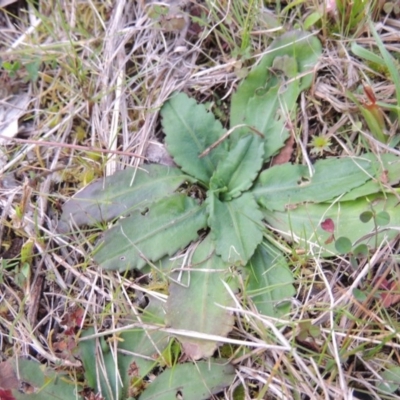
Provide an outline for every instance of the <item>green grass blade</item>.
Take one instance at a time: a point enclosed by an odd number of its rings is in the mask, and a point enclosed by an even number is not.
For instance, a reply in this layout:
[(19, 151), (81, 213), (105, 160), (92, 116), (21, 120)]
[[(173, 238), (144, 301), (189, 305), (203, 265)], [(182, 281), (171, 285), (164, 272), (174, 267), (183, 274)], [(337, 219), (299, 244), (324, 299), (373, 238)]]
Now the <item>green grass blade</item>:
[[(395, 63), (393, 58), (387, 50), (384, 45), (372, 22), (369, 20), (369, 26), (374, 37), (388, 69), (395, 86), (396, 90), (396, 95), (397, 103), (400, 107), (400, 82), (399, 67)], [(397, 112), (398, 119), (400, 117), (400, 108)]]

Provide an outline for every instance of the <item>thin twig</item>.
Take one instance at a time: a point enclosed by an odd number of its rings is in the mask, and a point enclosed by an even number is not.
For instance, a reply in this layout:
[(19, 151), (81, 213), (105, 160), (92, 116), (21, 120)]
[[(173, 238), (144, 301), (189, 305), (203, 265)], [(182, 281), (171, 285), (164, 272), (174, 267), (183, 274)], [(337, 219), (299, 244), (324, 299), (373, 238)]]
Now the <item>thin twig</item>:
[(83, 146), (72, 144), (62, 143), (47, 141), (43, 141), (27, 139), (11, 138), (1, 135), (0, 134), (0, 138), (6, 140), (24, 144), (31, 144), (40, 146), (57, 147), (68, 148), (90, 152), (107, 153), (121, 155), (136, 157), (143, 159), (147, 158), (138, 154), (124, 151), (104, 149)]
[(209, 154), (211, 150), (215, 148), (221, 143), (231, 134), (237, 129), (239, 128), (246, 127), (258, 135), (262, 138), (264, 138), (264, 135), (259, 131), (257, 129), (246, 124), (243, 124), (235, 126), (229, 130), (215, 142), (212, 144), (199, 155), (198, 158), (200, 158), (204, 157)]

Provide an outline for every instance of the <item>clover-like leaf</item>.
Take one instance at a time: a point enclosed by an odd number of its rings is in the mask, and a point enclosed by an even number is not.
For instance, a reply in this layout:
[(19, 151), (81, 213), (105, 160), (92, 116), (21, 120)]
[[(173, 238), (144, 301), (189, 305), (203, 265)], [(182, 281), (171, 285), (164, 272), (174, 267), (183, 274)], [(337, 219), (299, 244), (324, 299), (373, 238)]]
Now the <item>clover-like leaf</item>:
[(198, 236), (198, 231), (206, 226), (207, 220), (205, 206), (201, 206), (193, 199), (182, 194), (175, 194), (150, 205), (147, 209), (134, 211), (131, 217), (123, 219), (115, 226), (106, 232), (103, 241), (95, 253), (94, 259), (102, 268), (122, 271), (135, 268), (139, 269), (146, 265), (148, 260), (156, 261), (165, 255), (170, 255), (183, 248)]
[[(167, 313), (166, 317), (167, 323), (171, 328), (193, 331), (200, 333), (222, 336), (227, 336), (234, 326), (234, 315), (223, 307), (234, 306), (234, 300), (222, 282), (229, 277), (229, 266), (220, 257), (215, 254), (215, 246), (211, 239), (209, 234), (196, 249), (191, 259), (193, 270), (180, 274), (181, 285), (171, 281), (169, 297), (167, 303)], [(178, 336), (187, 357), (193, 360), (211, 356), (217, 347), (217, 343), (213, 341), (183, 336)]]
[(350, 191), (352, 189), (361, 185), (365, 182), (370, 179), (371, 165), (370, 160), (347, 158), (338, 159), (336, 158), (330, 158), (332, 159), (320, 160), (314, 165), (315, 171), (314, 175), (310, 178), (307, 166), (289, 164), (277, 165), (262, 172), (252, 191), (256, 199), (262, 206), (271, 210), (283, 210), (295, 207), (300, 203), (307, 202), (322, 202), (331, 200)]
[(342, 236), (343, 237), (339, 237), (335, 242), (335, 248), (339, 254), (345, 254), (350, 252), (352, 248), (352, 243), (350, 239), (346, 237)]
[(263, 229), (262, 220), (263, 216), (259, 209), (253, 197), (250, 193), (245, 193), (241, 196), (230, 201), (224, 202), (220, 201), (213, 192), (209, 192), (209, 197), (206, 202), (208, 206), (209, 216), (208, 223), (211, 229), (212, 236), (216, 243), (216, 253), (221, 256), (224, 261), (234, 264), (245, 265), (253, 254), (257, 246), (261, 242)]
[(152, 164), (144, 166), (139, 169), (129, 168), (117, 172), (111, 176), (97, 180), (78, 192), (69, 200), (63, 205), (63, 212), (58, 227), (59, 232), (66, 232), (69, 228), (69, 221), (72, 219), (76, 225), (92, 225), (104, 221), (108, 221), (114, 218), (124, 215), (157, 199), (171, 194), (181, 185), (186, 181), (193, 180), (178, 168)]
[(205, 156), (199, 159), (199, 155), (218, 140), (225, 132), (220, 122), (216, 120), (213, 114), (207, 111), (204, 105), (197, 104), (195, 100), (182, 93), (175, 95), (168, 101), (164, 105), (161, 111), (163, 128), (166, 134), (166, 140), (167, 149), (177, 164), (181, 166), (182, 170), (206, 184), (207, 184), (217, 166), (218, 162), (227, 156), (227, 142), (223, 141)]
[(328, 232), (333, 233), (334, 233), (335, 227), (333, 220), (330, 218), (328, 218), (323, 221), (322, 220), (321, 225), (320, 223), (322, 229)]
[(380, 211), (380, 212), (376, 214), (376, 224), (379, 226), (385, 226), (389, 224), (390, 222), (390, 216), (388, 212), (386, 211)]
[(360, 219), (363, 223), (367, 223), (374, 217), (374, 213), (370, 210), (368, 210), (363, 212), (362, 212), (359, 217)]
[(210, 189), (215, 190), (226, 188), (222, 195), (224, 200), (229, 200), (238, 196), (244, 191), (250, 188), (260, 169), (263, 163), (263, 144), (260, 137), (256, 135), (249, 135), (240, 139), (236, 146), (230, 151), (225, 159), (220, 161), (210, 181)]

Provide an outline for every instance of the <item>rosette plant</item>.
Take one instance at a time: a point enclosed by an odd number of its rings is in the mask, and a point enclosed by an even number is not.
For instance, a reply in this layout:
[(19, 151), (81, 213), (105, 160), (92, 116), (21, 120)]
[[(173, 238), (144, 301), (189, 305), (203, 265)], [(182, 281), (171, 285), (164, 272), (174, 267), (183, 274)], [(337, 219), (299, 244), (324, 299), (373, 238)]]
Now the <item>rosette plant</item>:
[[(227, 336), (235, 323), (231, 309), (235, 304), (237, 291), (245, 292), (245, 297), (261, 314), (278, 317), (290, 311), (290, 298), (294, 295), (293, 277), (282, 249), (284, 245), (273, 234), (271, 227), (292, 241), (292, 248), (298, 247), (321, 255), (338, 253), (333, 237), (345, 236), (353, 247), (362, 243), (367, 246), (381, 236), (376, 215), (395, 226), (400, 220), (393, 210), (397, 199), (384, 188), (399, 179), (399, 165), (391, 155), (332, 158), (317, 161), (314, 165), (294, 165), (290, 163), (269, 167), (268, 163), (280, 150), (293, 131), (297, 100), (300, 93), (311, 85), (313, 69), (321, 52), (321, 45), (313, 35), (301, 32), (290, 32), (275, 40), (265, 55), (238, 87), (231, 100), (230, 126), (227, 130), (206, 107), (183, 93), (176, 93), (162, 106), (161, 115), (166, 148), (177, 166), (146, 164), (137, 169), (129, 168), (89, 185), (65, 204), (59, 230), (67, 232), (71, 219), (77, 226), (98, 224), (103, 221), (116, 220), (115, 224), (105, 232), (93, 254), (93, 258), (102, 269), (124, 271), (134, 269), (163, 278), (168, 285), (168, 300), (154, 312), (155, 302), (149, 304), (157, 321), (175, 332), (187, 357), (197, 359), (212, 356), (217, 346), (216, 337)], [(137, 346), (127, 336), (119, 347)], [(375, 217), (363, 221), (358, 218), (365, 210)], [(387, 173), (384, 183), (379, 179), (385, 169)], [(163, 335), (161, 349), (168, 345)], [(135, 352), (143, 351), (135, 347)]]

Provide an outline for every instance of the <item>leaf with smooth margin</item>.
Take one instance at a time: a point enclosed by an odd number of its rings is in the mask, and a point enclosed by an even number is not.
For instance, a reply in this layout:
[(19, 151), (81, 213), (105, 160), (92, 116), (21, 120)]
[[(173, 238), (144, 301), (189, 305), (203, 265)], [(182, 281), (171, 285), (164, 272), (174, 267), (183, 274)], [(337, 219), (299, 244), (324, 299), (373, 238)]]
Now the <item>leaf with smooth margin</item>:
[(226, 188), (226, 192), (222, 192), (223, 199), (228, 200), (237, 197), (244, 191), (250, 188), (261, 168), (263, 163), (263, 144), (261, 138), (256, 135), (249, 135), (240, 139), (236, 146), (230, 151), (225, 159), (220, 161), (210, 181), (210, 189), (215, 190)]
[[(133, 356), (120, 353), (115, 356), (111, 350), (109, 344), (104, 337), (97, 338), (96, 337), (86, 340), (80, 340), (78, 345), (81, 358), (84, 368), (85, 377), (89, 386), (97, 392), (101, 392), (104, 398), (112, 400), (122, 400), (129, 397), (130, 378), (129, 374), (130, 366), (135, 360)], [(81, 339), (95, 334), (95, 329), (91, 327), (82, 332)], [(96, 363), (95, 354), (99, 354), (100, 363)]]
[(354, 95), (350, 91), (346, 91), (346, 95), (356, 104), (359, 110), (363, 116), (368, 127), (369, 131), (374, 138), (382, 143), (387, 143), (390, 138), (388, 134), (385, 131), (385, 127), (384, 114), (381, 109), (377, 104), (373, 104), (367, 105), (360, 103)]
[[(276, 57), (282, 57), (287, 56), (296, 60), (300, 83), (298, 89), (300, 92), (310, 86), (312, 82), (312, 70), (321, 54), (322, 50), (321, 44), (317, 38), (309, 33), (300, 31), (291, 31), (282, 35), (271, 43), (268, 53), (263, 57), (260, 63), (256, 66), (252, 70), (239, 86), (237, 91), (233, 94), (231, 102), (230, 128), (245, 123), (247, 111), (251, 111), (248, 107), (249, 100), (254, 97), (256, 92), (260, 88), (264, 88), (265, 92), (278, 84), (277, 79), (270, 71)], [(231, 138), (236, 141), (244, 133), (248, 131), (245, 129), (237, 129)], [(293, 101), (297, 101), (297, 97)], [(270, 121), (271, 126), (273, 121)]]
[(235, 371), (233, 366), (223, 359), (206, 361), (199, 361), (195, 363), (184, 363), (165, 370), (159, 375), (149, 385), (139, 398), (139, 400), (175, 400), (179, 398), (186, 400), (206, 400), (218, 393), (231, 384), (235, 378)]
[(356, 56), (370, 62), (375, 64), (383, 68), (387, 68), (385, 62), (382, 57), (381, 57), (373, 52), (364, 47), (359, 45), (354, 41), (352, 41), (351, 46), (351, 52)]
[[(165, 326), (165, 312), (166, 304), (163, 302), (150, 296), (149, 303), (140, 315), (141, 327), (125, 330), (119, 335), (120, 339), (118, 346), (118, 350), (124, 350), (127, 354), (132, 353), (132, 360), (136, 365), (138, 378), (144, 378), (154, 367), (156, 361), (156, 357), (165, 350), (168, 345), (170, 334), (161, 331), (157, 329), (146, 328), (146, 325), (161, 326)], [(134, 321), (137, 321), (137, 317), (134, 315)]]
[(73, 197), (64, 204), (63, 211), (58, 227), (59, 231), (65, 233), (70, 229), (69, 222), (72, 218), (77, 226), (91, 225), (125, 215), (135, 209), (140, 208), (160, 198), (172, 194), (182, 183), (194, 180), (177, 168), (153, 164), (144, 166), (139, 169), (129, 168), (117, 172), (111, 176), (97, 180), (76, 193)]
[(183, 248), (198, 237), (198, 231), (206, 227), (207, 219), (205, 207), (197, 204), (196, 200), (181, 194), (174, 194), (149, 205), (147, 212), (134, 211), (130, 217), (120, 220), (114, 227), (107, 231), (101, 244), (95, 251), (94, 259), (102, 268), (123, 271), (135, 268), (139, 269), (147, 264), (146, 260), (156, 261), (165, 255), (171, 255)]
[[(374, 37), (376, 45), (377, 45), (380, 51), (385, 63), (385, 65), (389, 71), (391, 77), (393, 81), (396, 91), (396, 104), (399, 106), (400, 104), (400, 77), (398, 65), (394, 58), (389, 52), (384, 44), (380, 35), (377, 31), (375, 26), (373, 22), (369, 19), (368, 26), (370, 31)], [(400, 118), (400, 107), (397, 108), (397, 118)]]
[(278, 165), (263, 171), (256, 182), (252, 192), (258, 203), (267, 209), (284, 211), (286, 208), (290, 208), (304, 202), (322, 202), (331, 200), (350, 191), (352, 189), (361, 185), (365, 182), (370, 179), (370, 174), (372, 170), (372, 162), (366, 159), (344, 158), (340, 159), (334, 158), (317, 161), (314, 166), (315, 172), (310, 180), (307, 166), (287, 164)]
[[(160, 331), (156, 329), (147, 329), (141, 326), (152, 325), (165, 325), (164, 320), (164, 303), (154, 298), (150, 298), (149, 303), (140, 315), (140, 326), (134, 330), (126, 330), (121, 333), (118, 343), (117, 370), (116, 368), (115, 359), (109, 348), (109, 344), (102, 338), (98, 339), (100, 346), (98, 346), (96, 338), (80, 341), (79, 346), (81, 357), (85, 370), (85, 376), (90, 387), (99, 391), (100, 389), (105, 397), (111, 399), (126, 399), (128, 396), (128, 391), (131, 386), (131, 377), (129, 371), (134, 363), (136, 371), (136, 379), (143, 378), (155, 367), (156, 359), (150, 360), (153, 356), (157, 356), (160, 353), (167, 347), (169, 340), (169, 334)], [(96, 348), (102, 348), (102, 353), (101, 358), (104, 362), (105, 368), (93, 368), (93, 355), (97, 352)], [(95, 333), (93, 328), (83, 331), (82, 338), (89, 336)], [(115, 380), (116, 369), (121, 380)], [(106, 382), (110, 382), (110, 387), (107, 386)], [(124, 355), (119, 351), (124, 349)], [(135, 315), (133, 320), (138, 321)]]
[[(400, 219), (400, 210), (397, 206), (398, 200), (396, 196), (384, 194), (375, 194), (370, 196), (359, 198), (353, 201), (340, 202), (333, 204), (325, 203), (300, 205), (296, 208), (287, 212), (263, 210), (263, 214), (268, 224), (277, 230), (290, 240), (294, 239), (302, 250), (309, 250), (312, 246), (314, 254), (325, 256), (338, 254), (334, 242), (326, 243), (330, 233), (322, 230), (321, 223), (328, 218), (333, 219), (335, 226), (334, 234), (336, 238), (343, 237), (348, 237), (354, 246), (363, 243), (374, 249), (376, 241), (380, 245), (383, 239), (390, 240), (399, 233)], [(376, 238), (373, 218), (365, 224), (360, 220), (360, 216), (363, 212), (371, 210), (371, 204), (375, 213), (386, 211), (390, 217), (390, 223), (384, 226)]]
[(362, 155), (362, 157), (372, 161), (372, 176), (376, 179), (372, 179), (360, 186), (352, 190), (341, 198), (341, 201), (348, 201), (379, 192), (391, 192), (391, 187), (399, 183), (400, 181), (400, 158), (396, 155), (389, 153), (379, 155), (378, 157), (372, 153)]
[[(171, 281), (167, 306), (167, 313), (166, 317), (167, 325), (175, 329), (194, 331), (200, 334), (208, 334), (226, 337), (233, 327), (234, 323), (234, 315), (223, 307), (234, 307), (234, 300), (222, 282), (229, 277), (229, 266), (220, 257), (215, 254), (215, 246), (209, 234), (195, 250), (191, 259), (192, 270), (183, 273), (181, 280), (181, 285)], [(195, 360), (212, 356), (217, 347), (218, 343), (214, 341), (205, 340), (179, 335), (177, 339), (181, 342), (185, 355), (190, 359)]]
[(195, 100), (183, 93), (179, 93), (170, 98), (164, 105), (161, 110), (163, 130), (166, 134), (165, 143), (170, 154), (176, 163), (181, 166), (182, 170), (206, 184), (207, 184), (213, 173), (219, 161), (227, 157), (227, 142), (223, 141), (206, 156), (199, 158), (200, 154), (219, 139), (226, 132), (219, 121), (215, 119), (214, 115), (206, 110), (205, 106), (201, 104), (197, 104)]
[(248, 283), (246, 287), (246, 295), (251, 298), (259, 313), (264, 315), (278, 318), (288, 313), (291, 306), (290, 299), (296, 292), (293, 283), (293, 275), (290, 270), (283, 254), (277, 248), (266, 242), (262, 242), (257, 248), (254, 254), (248, 264)]
[(239, 197), (227, 202), (220, 201), (213, 192), (209, 192), (209, 196), (206, 201), (208, 208), (209, 216), (208, 223), (211, 229), (212, 238), (216, 243), (216, 253), (221, 256), (224, 261), (232, 264), (245, 266), (252, 256), (257, 246), (262, 240), (263, 233), (262, 212), (258, 209), (258, 205), (250, 193), (245, 193)]
[[(392, 394), (398, 390), (400, 386), (400, 367), (395, 365), (389, 365), (389, 366), (382, 371), (380, 371), (380, 379), (377, 383), (377, 389), (382, 392), (386, 394)], [(387, 398), (389, 397), (384, 396)]]
[(21, 383), (23, 382), (30, 386), (30, 388), (34, 390), (32, 393), (22, 393), (17, 389), (13, 389), (12, 392), (13, 397), (17, 400), (60, 400), (60, 393), (62, 393), (62, 400), (83, 400), (83, 397), (78, 394), (79, 388), (74, 380), (69, 379), (68, 373), (54, 370), (54, 369), (47, 368), (42, 364), (34, 361), (21, 358), (10, 360), (12, 367)]

